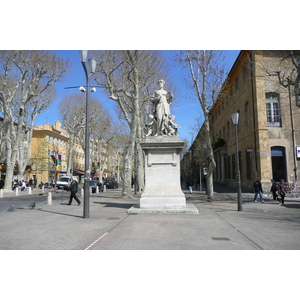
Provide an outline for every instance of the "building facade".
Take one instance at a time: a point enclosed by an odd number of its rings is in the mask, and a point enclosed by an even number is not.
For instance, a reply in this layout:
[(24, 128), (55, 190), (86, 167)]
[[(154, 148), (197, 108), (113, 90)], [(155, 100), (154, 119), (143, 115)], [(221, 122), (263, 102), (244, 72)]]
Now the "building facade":
[[(235, 187), (237, 182), (236, 177), (237, 171), (236, 166), (237, 159), (239, 159), (242, 189), (251, 191), (256, 178), (260, 177), (264, 187), (268, 187), (272, 178), (277, 181), (283, 178), (286, 183), (299, 180), (299, 159), (297, 155), (300, 144), (300, 108), (296, 106), (294, 88), (290, 86), (285, 87), (279, 83), (278, 73), (284, 79), (287, 73), (292, 76), (295, 68), (289, 56), (288, 51), (241, 51), (228, 76), (217, 100), (213, 105), (209, 113), (211, 133), (213, 144), (216, 167), (214, 174), (214, 182), (224, 185)], [(205, 142), (201, 140), (202, 127), (197, 137), (182, 161), (182, 167), (183, 173), (193, 177), (196, 182), (204, 178), (207, 165), (205, 150)], [(239, 121), (237, 126), (238, 148), (238, 158), (236, 154), (236, 143), (234, 127), (231, 116), (235, 112), (239, 112)]]
[(34, 127), (32, 136), (31, 155), (30, 154), (32, 172), (31, 173), (32, 179), (36, 179), (38, 183), (42, 182), (44, 183), (48, 181), (53, 182), (57, 180), (60, 175), (67, 173), (67, 164), (68, 142), (68, 135), (67, 131), (62, 128), (60, 122), (56, 121), (54, 125), (47, 124)]

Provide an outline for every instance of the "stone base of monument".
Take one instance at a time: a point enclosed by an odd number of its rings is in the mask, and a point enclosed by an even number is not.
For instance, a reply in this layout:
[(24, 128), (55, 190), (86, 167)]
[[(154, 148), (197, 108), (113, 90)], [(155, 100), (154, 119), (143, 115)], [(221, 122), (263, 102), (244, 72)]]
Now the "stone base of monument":
[(128, 213), (162, 213), (197, 214), (198, 212), (197, 208), (192, 204), (187, 204), (185, 196), (181, 189), (180, 180), (180, 154), (184, 146), (184, 142), (177, 137), (179, 136), (152, 136), (147, 138), (140, 144), (145, 154), (145, 190), (140, 199), (140, 204), (132, 207), (128, 211)]
[(159, 213), (164, 214), (198, 214), (198, 210), (193, 204), (189, 203), (187, 203), (185, 207), (177, 207), (171, 208), (173, 207), (163, 208), (158, 208), (160, 207), (154, 208), (140, 208), (140, 206), (139, 205), (135, 205), (128, 209), (127, 213), (130, 214), (137, 214), (141, 213), (150, 214), (155, 214)]

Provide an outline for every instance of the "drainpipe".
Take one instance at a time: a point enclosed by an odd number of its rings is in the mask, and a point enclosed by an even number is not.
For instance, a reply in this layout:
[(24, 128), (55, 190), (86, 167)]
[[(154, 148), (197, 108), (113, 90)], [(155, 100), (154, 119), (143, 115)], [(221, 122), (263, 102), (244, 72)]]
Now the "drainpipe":
[(290, 113), (291, 123), (292, 135), (293, 151), (294, 169), (294, 177), (296, 181), (298, 180), (297, 175), (297, 167), (296, 154), (295, 147), (296, 149), (295, 136), (294, 124), (293, 117), (292, 106), (291, 95), (290, 88), (290, 84), (288, 84), (289, 99)]
[(253, 54), (249, 51), (250, 60), (251, 66), (251, 76), (252, 94), (253, 113), (253, 118), (254, 136), (254, 145), (255, 163), (255, 173), (256, 171), (255, 178), (259, 177), (258, 176), (258, 171), (257, 152), (257, 135), (256, 130), (257, 132), (255, 117), (255, 104), (254, 106), (255, 96), (254, 80), (253, 61)]

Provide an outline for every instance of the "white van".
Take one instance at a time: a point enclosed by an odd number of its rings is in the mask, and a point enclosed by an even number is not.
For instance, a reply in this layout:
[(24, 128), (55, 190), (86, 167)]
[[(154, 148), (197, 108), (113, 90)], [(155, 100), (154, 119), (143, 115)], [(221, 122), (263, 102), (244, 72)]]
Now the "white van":
[(59, 178), (56, 183), (56, 187), (59, 189), (63, 189), (67, 190), (72, 180), (72, 176), (63, 176)]

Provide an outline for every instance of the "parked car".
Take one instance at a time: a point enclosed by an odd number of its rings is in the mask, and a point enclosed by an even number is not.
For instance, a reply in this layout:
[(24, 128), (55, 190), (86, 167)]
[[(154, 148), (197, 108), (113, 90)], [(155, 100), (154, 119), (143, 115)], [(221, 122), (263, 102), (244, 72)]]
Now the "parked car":
[(57, 180), (56, 185), (57, 188), (59, 189), (63, 189), (67, 190), (72, 180), (72, 177), (70, 176), (62, 176), (61, 178)]
[(89, 184), (92, 189), (92, 193), (96, 193), (96, 189), (97, 185), (99, 187), (99, 191), (102, 192), (103, 192), (103, 185), (100, 181), (96, 180), (90, 180)]
[(108, 179), (110, 180), (106, 180), (105, 179), (104, 184), (106, 187), (107, 188), (114, 188), (112, 189), (118, 188), (118, 183), (113, 179)]

